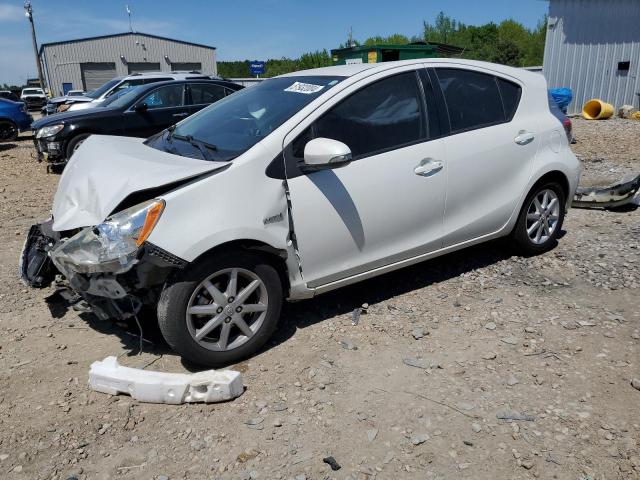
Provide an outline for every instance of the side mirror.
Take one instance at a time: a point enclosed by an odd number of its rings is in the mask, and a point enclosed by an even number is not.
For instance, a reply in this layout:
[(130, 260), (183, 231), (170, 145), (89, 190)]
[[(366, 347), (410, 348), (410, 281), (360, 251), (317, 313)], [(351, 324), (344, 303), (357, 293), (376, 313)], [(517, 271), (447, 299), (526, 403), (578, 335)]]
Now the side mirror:
[(331, 169), (345, 166), (352, 161), (352, 156), (350, 148), (345, 144), (339, 141), (327, 138), (320, 137), (309, 141), (306, 145), (304, 151), (304, 164), (302, 167), (303, 171), (316, 171), (324, 169)]
[(144, 112), (148, 110), (148, 106), (147, 104), (143, 102), (135, 106), (134, 110), (137, 112)]

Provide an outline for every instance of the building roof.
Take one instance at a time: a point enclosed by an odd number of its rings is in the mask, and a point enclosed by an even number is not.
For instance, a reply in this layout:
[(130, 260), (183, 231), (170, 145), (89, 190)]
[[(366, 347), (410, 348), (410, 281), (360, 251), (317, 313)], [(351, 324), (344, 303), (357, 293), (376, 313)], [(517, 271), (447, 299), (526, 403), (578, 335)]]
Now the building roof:
[(136, 35), (148, 37), (183, 44), (216, 50), (216, 47), (197, 43), (174, 39), (170, 38), (146, 33), (140, 32), (125, 32), (123, 33), (109, 34), (105, 35), (60, 41), (46, 43), (42, 43), (39, 50), (41, 54), (45, 47), (71, 43), (76, 43), (103, 39), (117, 37)]

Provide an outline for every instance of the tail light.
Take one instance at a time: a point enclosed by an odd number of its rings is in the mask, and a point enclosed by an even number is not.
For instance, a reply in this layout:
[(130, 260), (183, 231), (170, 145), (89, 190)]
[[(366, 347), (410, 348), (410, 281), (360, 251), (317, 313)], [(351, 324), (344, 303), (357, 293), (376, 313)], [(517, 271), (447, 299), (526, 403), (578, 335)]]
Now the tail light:
[(569, 143), (573, 142), (572, 141), (572, 124), (571, 120), (567, 117), (565, 117), (562, 123), (566, 133)]

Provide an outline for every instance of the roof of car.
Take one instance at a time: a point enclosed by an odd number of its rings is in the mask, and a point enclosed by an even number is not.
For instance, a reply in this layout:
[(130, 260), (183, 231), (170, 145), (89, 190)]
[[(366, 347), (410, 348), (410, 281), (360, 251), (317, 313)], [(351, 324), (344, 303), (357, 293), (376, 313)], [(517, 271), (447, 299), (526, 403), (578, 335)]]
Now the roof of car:
[(233, 82), (225, 80), (220, 79), (200, 78), (191, 78), (189, 79), (169, 80), (158, 82), (150, 83), (133, 87), (137, 89), (138, 92), (141, 92), (153, 89), (162, 86), (175, 84), (198, 83), (205, 83), (218, 84), (224, 86), (233, 87), (237, 87), (241, 88), (242, 86)]
[(282, 75), (283, 77), (294, 76), (335, 76), (350, 77), (366, 71), (368, 74), (372, 74), (393, 68), (408, 65), (424, 64), (427, 66), (430, 64), (449, 64), (453, 66), (464, 66), (479, 67), (492, 70), (496, 72), (516, 77), (525, 77), (531, 75), (540, 75), (521, 69), (492, 63), (473, 60), (446, 58), (424, 58), (419, 59), (396, 61), (370, 64), (366, 63), (333, 66), (293, 72)]

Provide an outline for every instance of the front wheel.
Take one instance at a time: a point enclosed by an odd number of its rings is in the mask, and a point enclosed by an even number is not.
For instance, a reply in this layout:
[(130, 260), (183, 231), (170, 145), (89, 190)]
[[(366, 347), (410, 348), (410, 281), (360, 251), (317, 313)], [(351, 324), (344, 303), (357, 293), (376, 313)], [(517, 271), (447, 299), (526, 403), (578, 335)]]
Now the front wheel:
[(214, 367), (231, 364), (246, 358), (258, 351), (271, 336), (277, 325), (283, 299), (282, 284), (279, 274), (272, 264), (259, 255), (252, 252), (242, 251), (206, 257), (182, 271), (165, 286), (158, 304), (158, 320), (161, 331), (168, 344), (184, 358), (194, 363)]
[(519, 252), (525, 255), (534, 255), (547, 251), (556, 245), (558, 236), (561, 230), (565, 213), (565, 193), (561, 186), (553, 181), (535, 187), (529, 194), (524, 203), (517, 222), (512, 234), (512, 238)]
[(0, 120), (0, 142), (5, 142), (12, 141), (16, 140), (19, 134), (19, 131), (16, 125), (12, 122), (8, 120)]
[(91, 134), (79, 134), (72, 138), (69, 142), (67, 146), (66, 153), (66, 157), (67, 161), (71, 159), (72, 155), (76, 152), (81, 145)]

